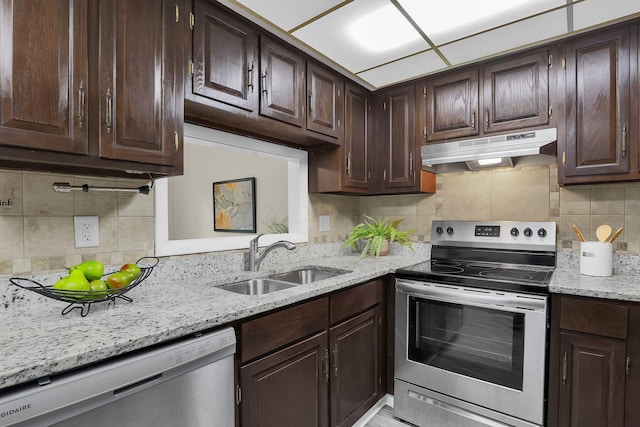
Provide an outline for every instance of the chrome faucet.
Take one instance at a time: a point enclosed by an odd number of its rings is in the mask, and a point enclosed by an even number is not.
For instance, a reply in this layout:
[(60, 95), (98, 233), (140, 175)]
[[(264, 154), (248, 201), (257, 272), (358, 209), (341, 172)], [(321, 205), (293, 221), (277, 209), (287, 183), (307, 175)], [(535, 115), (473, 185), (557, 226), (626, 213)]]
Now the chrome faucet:
[(249, 271), (258, 271), (260, 265), (266, 255), (272, 250), (278, 247), (284, 247), (289, 250), (292, 250), (296, 248), (296, 245), (288, 241), (281, 240), (270, 245), (264, 249), (262, 253), (258, 253), (258, 240), (264, 234), (260, 234), (250, 241), (249, 252)]

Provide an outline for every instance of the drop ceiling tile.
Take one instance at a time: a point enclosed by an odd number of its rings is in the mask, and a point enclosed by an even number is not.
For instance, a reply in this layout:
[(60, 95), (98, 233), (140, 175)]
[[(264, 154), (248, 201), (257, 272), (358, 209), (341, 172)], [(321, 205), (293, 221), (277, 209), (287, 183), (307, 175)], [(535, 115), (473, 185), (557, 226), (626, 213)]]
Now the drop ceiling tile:
[(437, 45), (446, 43), (500, 26), (505, 24), (556, 8), (566, 6), (566, 0), (482, 0), (467, 0), (432, 2), (426, 2), (422, 0), (399, 0), (399, 2), (412, 17), (425, 34)]
[[(412, 41), (393, 49), (378, 51), (366, 49), (353, 38), (350, 33), (351, 23), (373, 11), (391, 5), (388, 0), (356, 0), (294, 32), (293, 36), (309, 46), (352, 72), (359, 72), (419, 52), (429, 49), (429, 45), (419, 35), (415, 30), (411, 29), (412, 35)], [(378, 35), (391, 37), (394, 33), (390, 27), (382, 25), (375, 28)], [(393, 6), (389, 12), (389, 20), (392, 16), (401, 15)]]
[(503, 27), (474, 36), (440, 47), (440, 50), (453, 65), (474, 61), (514, 49), (563, 35), (567, 32), (567, 15), (566, 10), (562, 9), (557, 11), (548, 13)]
[(573, 6), (574, 20), (574, 29), (578, 30), (597, 25), (609, 21), (624, 17), (640, 14), (640, 1), (634, 0), (587, 0)]
[(315, 0), (311, 1), (289, 0), (236, 0), (237, 3), (251, 10), (256, 14), (286, 31), (290, 30), (316, 16), (320, 15), (326, 10), (330, 9), (341, 3), (343, 0)]
[(416, 55), (359, 73), (358, 76), (372, 85), (376, 88), (390, 85), (400, 81), (409, 80), (413, 78), (438, 71), (446, 67), (446, 65), (440, 57), (432, 50)]

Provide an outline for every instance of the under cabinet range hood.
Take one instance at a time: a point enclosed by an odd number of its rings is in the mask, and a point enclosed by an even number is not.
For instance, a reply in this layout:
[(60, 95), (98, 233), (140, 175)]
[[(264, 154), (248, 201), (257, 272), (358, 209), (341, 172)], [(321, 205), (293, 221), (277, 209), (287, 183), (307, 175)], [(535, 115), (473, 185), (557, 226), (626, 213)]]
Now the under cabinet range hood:
[(504, 166), (513, 166), (512, 158), (528, 157), (533, 156), (556, 156), (557, 128), (552, 128), (500, 135), (466, 140), (425, 145), (421, 149), (422, 165), (424, 169), (440, 171), (440, 165), (465, 164), (468, 169), (473, 170)]

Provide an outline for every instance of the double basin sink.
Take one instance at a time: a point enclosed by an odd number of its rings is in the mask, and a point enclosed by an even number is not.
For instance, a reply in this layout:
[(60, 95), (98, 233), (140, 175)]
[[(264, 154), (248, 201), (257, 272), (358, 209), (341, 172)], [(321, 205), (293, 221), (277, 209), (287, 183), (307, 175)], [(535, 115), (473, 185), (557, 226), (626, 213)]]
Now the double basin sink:
[(270, 293), (300, 285), (303, 285), (334, 277), (351, 272), (347, 270), (341, 270), (318, 267), (309, 267), (288, 272), (270, 275), (263, 278), (258, 278), (217, 286), (221, 289), (245, 295), (261, 295)]

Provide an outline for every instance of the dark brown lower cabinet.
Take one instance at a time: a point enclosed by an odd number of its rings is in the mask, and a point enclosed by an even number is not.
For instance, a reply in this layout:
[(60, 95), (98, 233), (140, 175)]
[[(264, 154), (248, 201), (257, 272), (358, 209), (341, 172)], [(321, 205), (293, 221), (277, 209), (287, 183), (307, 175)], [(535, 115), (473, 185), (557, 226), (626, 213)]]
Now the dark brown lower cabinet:
[(241, 407), (242, 425), (257, 427), (307, 426), (327, 426), (327, 391), (328, 385), (325, 379), (327, 358), (327, 333), (323, 332), (241, 367), (240, 372), (240, 381), (242, 393), (242, 403)]
[(640, 305), (636, 303), (574, 296), (552, 295), (550, 358), (549, 362), (548, 427), (634, 427), (640, 425), (640, 369), (636, 366), (640, 356)]
[(386, 323), (384, 305), (386, 280), (379, 279), (339, 291), (325, 297), (275, 311), (239, 324), (240, 336), (238, 398), (240, 419), (238, 425), (249, 427), (281, 427), (288, 426), (305, 427), (350, 426), (385, 394)]

